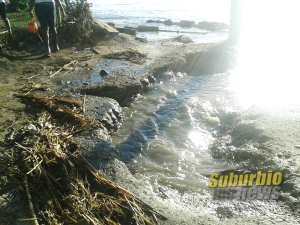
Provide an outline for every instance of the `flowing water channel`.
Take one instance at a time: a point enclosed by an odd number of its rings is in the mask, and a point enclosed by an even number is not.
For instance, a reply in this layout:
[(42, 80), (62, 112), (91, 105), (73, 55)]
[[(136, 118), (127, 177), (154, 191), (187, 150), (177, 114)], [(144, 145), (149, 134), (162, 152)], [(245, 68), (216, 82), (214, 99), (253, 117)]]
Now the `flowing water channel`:
[(152, 86), (151, 90), (138, 98), (125, 110), (126, 117), (125, 122), (120, 129), (113, 136), (113, 141), (118, 147), (121, 153), (123, 161), (127, 163), (137, 178), (145, 180), (150, 183), (154, 190), (161, 187), (167, 187), (181, 191), (194, 191), (201, 192), (208, 189), (208, 178), (212, 173), (226, 170), (235, 169), (235, 165), (225, 164), (223, 160), (212, 157), (210, 149), (211, 145), (215, 142), (218, 135), (227, 120), (224, 118), (230, 118), (237, 117), (240, 109), (236, 106), (236, 102), (232, 96), (232, 92), (229, 88), (228, 74), (220, 74), (201, 76), (195, 74), (175, 73), (170, 71), (163, 73), (172, 79), (165, 79), (161, 78), (158, 83)]

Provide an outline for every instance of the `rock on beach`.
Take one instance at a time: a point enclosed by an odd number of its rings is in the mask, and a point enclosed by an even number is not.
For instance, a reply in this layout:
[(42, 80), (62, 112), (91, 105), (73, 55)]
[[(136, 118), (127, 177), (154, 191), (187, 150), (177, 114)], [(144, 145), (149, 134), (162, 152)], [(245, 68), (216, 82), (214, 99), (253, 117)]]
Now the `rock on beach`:
[(96, 85), (86, 87), (82, 87), (81, 92), (83, 94), (92, 95), (102, 97), (106, 97), (114, 99), (120, 103), (121, 105), (129, 99), (143, 92), (143, 86), (139, 79), (137, 79), (131, 76), (127, 76), (118, 74), (110, 74), (112, 75), (107, 75), (107, 77), (104, 82)]

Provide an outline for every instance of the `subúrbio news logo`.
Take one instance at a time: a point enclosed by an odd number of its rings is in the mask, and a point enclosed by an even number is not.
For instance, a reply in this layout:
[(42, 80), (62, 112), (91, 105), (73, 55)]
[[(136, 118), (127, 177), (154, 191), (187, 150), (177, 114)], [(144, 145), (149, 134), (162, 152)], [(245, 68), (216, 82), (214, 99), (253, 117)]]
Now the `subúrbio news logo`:
[(214, 194), (213, 199), (218, 200), (224, 200), (229, 199), (234, 200), (278, 200), (281, 195), (281, 189), (280, 185), (282, 181), (282, 173), (280, 172), (272, 173), (274, 171), (270, 170), (264, 174), (262, 171), (258, 171), (255, 173), (248, 172), (238, 173), (232, 172), (227, 175), (220, 175), (215, 173), (210, 176), (209, 188), (214, 188)]

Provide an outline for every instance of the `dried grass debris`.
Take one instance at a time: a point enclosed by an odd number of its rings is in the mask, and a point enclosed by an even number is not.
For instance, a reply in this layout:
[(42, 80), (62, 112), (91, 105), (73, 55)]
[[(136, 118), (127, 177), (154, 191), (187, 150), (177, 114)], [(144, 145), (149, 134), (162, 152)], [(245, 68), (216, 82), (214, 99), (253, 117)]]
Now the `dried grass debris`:
[(33, 81), (29, 81), (20, 89), (19, 90), (19, 91), (25, 93), (23, 92), (28, 93), (36, 91), (48, 91), (52, 89), (54, 87), (51, 84), (47, 83), (37, 83)]
[(59, 28), (58, 32), (63, 40), (69, 42), (77, 43), (86, 42), (90, 41), (93, 31), (91, 28), (91, 25), (94, 21), (91, 10), (90, 11), (91, 4), (86, 2), (87, 1), (73, 1), (66, 4), (68, 5), (67, 12), (68, 16), (67, 16), (66, 20), (64, 20)]
[[(137, 198), (131, 193), (102, 176), (86, 159), (80, 151), (80, 147), (75, 143), (73, 136), (82, 133), (94, 123), (92, 118), (86, 118), (77, 109), (81, 107), (81, 103), (59, 98), (41, 98), (35, 95), (29, 95), (25, 97), (32, 100), (39, 106), (44, 105), (45, 111), (37, 115), (32, 121), (27, 122), (36, 128), (33, 132), (29, 132), (28, 125), (17, 128), (8, 143), (0, 142), (0, 194), (13, 190), (14, 197), (28, 202), (28, 219), (37, 224), (103, 224), (107, 225), (143, 224), (147, 225), (158, 224), (157, 218), (165, 221), (165, 217)], [(57, 110), (62, 113), (77, 119), (72, 122), (62, 121), (54, 117)], [(76, 105), (76, 110), (67, 110), (65, 104)], [(18, 96), (24, 98), (25, 94)]]

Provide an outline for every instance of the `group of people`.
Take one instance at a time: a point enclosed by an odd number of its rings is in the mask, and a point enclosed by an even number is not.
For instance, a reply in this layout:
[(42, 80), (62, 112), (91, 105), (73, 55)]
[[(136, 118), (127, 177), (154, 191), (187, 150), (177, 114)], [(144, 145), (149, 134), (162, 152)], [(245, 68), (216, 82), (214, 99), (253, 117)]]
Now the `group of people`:
[[(35, 8), (35, 12), (40, 24), (41, 28), (41, 35), (46, 47), (46, 56), (49, 57), (51, 56), (51, 51), (49, 43), (49, 33), (52, 35), (53, 39), (54, 49), (55, 51), (59, 51), (58, 40), (57, 42), (56, 20), (56, 5), (58, 6), (61, 11), (62, 18), (66, 17), (65, 16), (65, 12), (60, 1), (61, 0), (30, 0), (30, 4), (29, 8), (30, 16), (32, 19), (34, 17), (33, 8), (34, 6)], [(7, 28), (9, 33), (12, 34), (10, 23), (6, 15), (6, 8), (7, 0), (0, 0), (0, 11), (1, 17), (5, 24)]]

